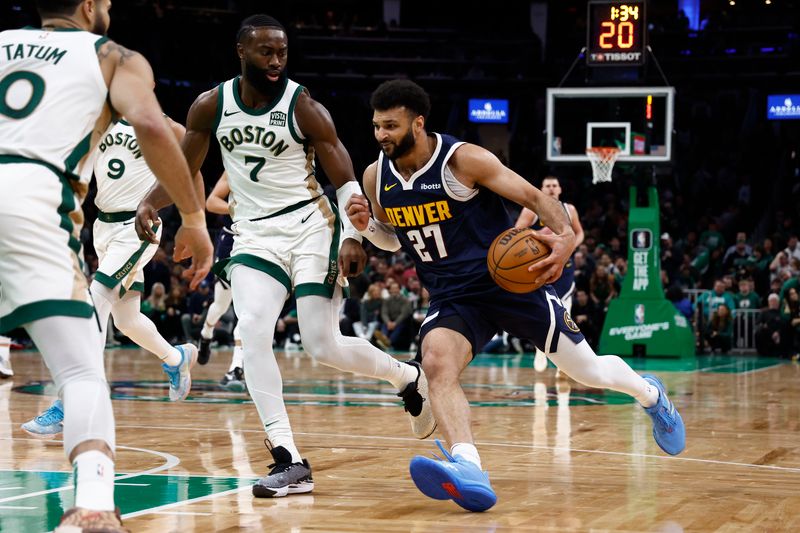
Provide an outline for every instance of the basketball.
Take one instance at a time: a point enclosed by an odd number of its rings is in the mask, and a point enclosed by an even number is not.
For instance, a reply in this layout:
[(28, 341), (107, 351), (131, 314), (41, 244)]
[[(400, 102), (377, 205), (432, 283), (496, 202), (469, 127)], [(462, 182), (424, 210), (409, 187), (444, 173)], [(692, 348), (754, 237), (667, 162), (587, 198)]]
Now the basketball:
[(537, 269), (529, 271), (529, 267), (538, 263), (550, 255), (551, 250), (548, 245), (537, 239), (530, 228), (521, 229), (510, 228), (496, 237), (490, 246), (487, 255), (487, 265), (491, 276), (496, 283), (504, 289), (514, 293), (528, 293), (537, 289), (543, 284), (534, 282), (541, 272)]

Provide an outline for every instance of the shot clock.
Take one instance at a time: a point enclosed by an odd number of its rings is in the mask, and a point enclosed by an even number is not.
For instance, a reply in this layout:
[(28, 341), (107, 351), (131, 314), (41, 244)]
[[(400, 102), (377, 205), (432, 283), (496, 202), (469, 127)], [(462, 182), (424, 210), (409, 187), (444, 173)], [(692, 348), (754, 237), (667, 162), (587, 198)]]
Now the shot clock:
[(646, 48), (646, 31), (645, 0), (615, 1), (592, 0), (588, 3), (587, 50), (587, 66), (635, 66), (644, 64)]

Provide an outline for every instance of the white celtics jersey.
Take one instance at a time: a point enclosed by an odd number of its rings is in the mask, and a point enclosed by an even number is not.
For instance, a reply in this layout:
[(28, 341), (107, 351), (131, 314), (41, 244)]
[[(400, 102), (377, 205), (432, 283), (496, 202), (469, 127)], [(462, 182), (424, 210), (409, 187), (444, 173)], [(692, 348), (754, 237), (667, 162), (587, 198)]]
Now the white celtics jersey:
[(294, 115), (295, 104), (303, 87), (287, 78), (283, 93), (270, 105), (261, 109), (253, 109), (245, 105), (240, 98), (238, 77), (220, 84), (215, 132), (221, 148), (223, 163), (229, 175), (231, 215), (234, 222), (268, 216), (291, 206), (320, 196), (323, 192), (314, 175), (314, 151), (304, 143), (304, 139), (297, 127)]
[(84, 159), (90, 148), (92, 130), (104, 107), (108, 91), (101, 72), (96, 50), (106, 39), (98, 35), (78, 30), (61, 30), (47, 31), (32, 28), (0, 32), (0, 160), (25, 159), (47, 163), (61, 172), (80, 177), (85, 183), (91, 178), (91, 169)]
[(120, 120), (105, 133), (98, 143), (94, 169), (97, 185), (97, 194), (95, 203), (99, 210), (108, 213), (127, 211), (135, 211), (139, 203), (156, 182), (156, 178), (145, 161), (136, 139), (133, 127), (124, 120)]

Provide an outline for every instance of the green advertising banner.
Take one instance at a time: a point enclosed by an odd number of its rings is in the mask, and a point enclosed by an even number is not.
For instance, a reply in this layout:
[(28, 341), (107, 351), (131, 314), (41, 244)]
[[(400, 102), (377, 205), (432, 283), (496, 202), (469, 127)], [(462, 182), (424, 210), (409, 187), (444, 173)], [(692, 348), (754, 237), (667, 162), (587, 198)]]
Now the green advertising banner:
[(599, 344), (599, 354), (693, 357), (695, 353), (695, 339), (691, 324), (665, 297), (660, 274), (660, 228), (658, 194), (655, 187), (648, 187), (648, 206), (637, 206), (637, 189), (631, 186), (628, 234), (628, 268), (619, 297), (610, 302)]

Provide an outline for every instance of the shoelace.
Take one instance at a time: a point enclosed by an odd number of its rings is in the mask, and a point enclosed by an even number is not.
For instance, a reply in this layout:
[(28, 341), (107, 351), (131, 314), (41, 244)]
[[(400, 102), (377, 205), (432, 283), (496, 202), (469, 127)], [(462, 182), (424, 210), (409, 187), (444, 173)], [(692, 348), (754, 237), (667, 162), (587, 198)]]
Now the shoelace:
[[(454, 457), (446, 450), (444, 446), (439, 439), (435, 439), (435, 442), (445, 457), (447, 461), (455, 463), (456, 461)], [(439, 461), (446, 461), (443, 459), (434, 453), (431, 454)]]
[(59, 422), (63, 419), (63, 412), (55, 406), (52, 406), (40, 415), (36, 417), (36, 421), (38, 424), (47, 426)]
[(671, 433), (673, 429), (675, 424), (674, 417), (669, 413), (674, 412), (674, 408), (669, 400), (665, 400), (664, 404), (662, 405), (656, 410), (655, 417), (666, 427), (667, 431)]

